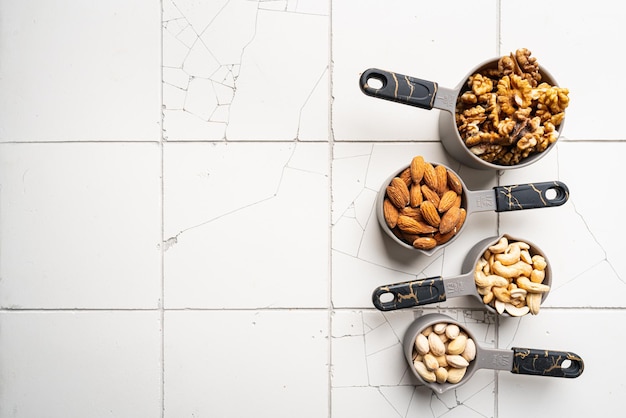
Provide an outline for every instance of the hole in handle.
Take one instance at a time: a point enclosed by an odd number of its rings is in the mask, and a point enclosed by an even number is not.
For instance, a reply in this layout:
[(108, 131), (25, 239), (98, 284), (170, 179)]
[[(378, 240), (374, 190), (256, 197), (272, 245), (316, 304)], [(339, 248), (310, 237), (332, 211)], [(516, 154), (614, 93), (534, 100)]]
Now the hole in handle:
[(386, 87), (387, 83), (387, 79), (384, 75), (377, 73), (370, 73), (366, 79), (366, 83), (369, 88), (377, 90), (381, 89)]
[(389, 292), (384, 292), (386, 293), (383, 293), (378, 296), (378, 300), (383, 304), (385, 304), (393, 302), (395, 300), (395, 296), (393, 293)]

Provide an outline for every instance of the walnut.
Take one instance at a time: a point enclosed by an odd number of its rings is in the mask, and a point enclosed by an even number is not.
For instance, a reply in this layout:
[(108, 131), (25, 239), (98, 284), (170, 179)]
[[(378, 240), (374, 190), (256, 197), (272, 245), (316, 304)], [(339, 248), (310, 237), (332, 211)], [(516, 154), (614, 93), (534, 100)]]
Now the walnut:
[(491, 79), (487, 77), (483, 77), (483, 75), (479, 73), (469, 76), (468, 84), (471, 88), (472, 92), (477, 96), (483, 95), (492, 91), (493, 87), (493, 83)]
[(528, 81), (517, 75), (513, 74), (502, 77), (498, 82), (497, 86), (498, 102), (503, 112), (509, 115), (513, 114), (518, 108), (525, 108), (529, 107), (532, 101), (532, 87)]
[(565, 108), (569, 105), (569, 90), (542, 83), (537, 60), (528, 49), (522, 48), (498, 60), (497, 66), (488, 68), (471, 75), (459, 97), (455, 114), (455, 118), (459, 134), (473, 154), (486, 161), (502, 165), (517, 164), (533, 153), (542, 152), (558, 138), (557, 128), (563, 121)]
[(522, 72), (522, 76), (530, 82), (531, 86), (535, 87), (542, 78), (539, 72), (539, 66), (535, 57), (530, 57), (531, 51), (525, 48), (521, 48), (516, 51), (515, 56), (515, 60)]

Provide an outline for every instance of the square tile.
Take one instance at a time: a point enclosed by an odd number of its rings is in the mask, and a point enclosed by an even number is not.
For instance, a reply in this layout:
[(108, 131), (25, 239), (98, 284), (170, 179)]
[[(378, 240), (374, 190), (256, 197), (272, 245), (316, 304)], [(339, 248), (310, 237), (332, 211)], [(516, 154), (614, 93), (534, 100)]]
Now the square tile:
[(159, 304), (161, 285), (161, 253), (160, 152), (158, 144), (124, 143), (39, 143), (35, 144), (0, 144), (0, 182), (2, 189), (0, 199), (0, 306), (4, 308), (156, 308)]
[[(545, 306), (571, 307), (625, 307), (621, 289), (626, 291), (625, 284), (621, 278), (626, 274), (626, 264), (621, 255), (620, 246), (615, 244), (615, 237), (623, 236), (626, 231), (626, 227), (618, 223), (607, 228), (607, 220), (621, 218), (621, 207), (614, 203), (615, 184), (608, 172), (593, 174), (582, 168), (581, 161), (602, 160), (606, 167), (618, 167), (622, 164), (621, 157), (626, 145), (618, 142), (600, 142), (591, 147), (587, 144), (570, 141), (558, 143), (558, 149), (530, 167), (506, 172), (500, 181), (509, 184), (526, 182), (560, 180), (568, 186), (570, 197), (562, 207), (540, 209), (500, 215), (500, 230), (518, 237), (525, 237), (540, 247), (547, 255), (552, 266), (553, 282), (549, 297), (545, 302)], [(601, 289), (612, 289), (607, 291), (589, 292), (589, 282)]]
[[(165, 318), (165, 417), (198, 416), (214, 415), (223, 416), (252, 416), (261, 411), (265, 415), (276, 417), (319, 417), (328, 415), (328, 314), (323, 311), (297, 310), (250, 310), (246, 311), (167, 311)], [(242, 401), (233, 405), (234, 395)]]
[[(165, 149), (165, 228), (168, 245), (165, 255), (165, 303), (167, 307), (239, 308), (284, 307), (328, 307), (329, 262), (328, 196), (328, 145), (323, 143), (212, 143), (167, 143)], [(229, 290), (233, 285), (238, 289), (234, 294)]]
[(129, 2), (121, 0), (109, 1), (86, 8), (81, 0), (63, 0), (52, 3), (36, 1), (0, 2), (0, 47), (3, 65), (0, 69), (0, 112), (4, 117), (0, 126), (0, 141), (159, 140), (161, 136), (160, 59), (160, 7), (158, 3), (148, 0)]
[(204, 2), (168, 0), (164, 2), (163, 27), (163, 92), (165, 137), (169, 140), (251, 140), (327, 140), (329, 129), (329, 16), (328, 3), (311, 1), (252, 2), (241, 0), (222, 2)]
[[(497, 3), (490, 0), (482, 0), (470, 3), (462, 1), (430, 3), (426, 9), (423, 4), (407, 0), (398, 0), (382, 3), (377, 1), (335, 0), (332, 4), (332, 48), (333, 68), (332, 91), (333, 96), (332, 113), (332, 126), (335, 140), (382, 140), (438, 140), (438, 126), (439, 110), (425, 110), (366, 96), (359, 89), (360, 74), (369, 68), (377, 68), (436, 82), (443, 87), (454, 88), (471, 69), (481, 62), (497, 55), (495, 39), (498, 27), (497, 16)], [(453, 28), (466, 28), (469, 22), (480, 22), (480, 36), (472, 37), (470, 49), (459, 33)]]
[(160, 315), (158, 311), (101, 311), (10, 312), (2, 311), (0, 316), (0, 380), (2, 387), (0, 394), (0, 417), (27, 418), (39, 416), (76, 418), (88, 416), (161, 416), (161, 358)]
[[(402, 344), (405, 332), (415, 317), (436, 311), (424, 309), (414, 311), (388, 312), (384, 313), (370, 310), (343, 310), (332, 312), (332, 417), (361, 416), (365, 417), (388, 416), (418, 417), (447, 416), (494, 416), (493, 392), (495, 388), (495, 374), (487, 370), (478, 370), (467, 383), (456, 389), (439, 395), (419, 383), (411, 374), (403, 353)], [(493, 348), (495, 341), (494, 317), (481, 311), (470, 311), (442, 310), (441, 312), (462, 323), (476, 335), (481, 346)]]
[[(429, 161), (442, 163), (455, 170), (470, 190), (491, 190), (496, 179), (493, 173), (467, 168), (450, 159), (439, 143), (400, 144), (380, 143), (334, 143), (333, 159), (332, 240), (333, 249), (332, 270), (332, 295), (334, 307), (364, 308), (372, 306), (371, 295), (374, 288), (381, 285), (441, 275), (452, 277), (462, 274), (461, 266), (468, 251), (481, 239), (497, 235), (497, 216), (494, 211), (469, 213), (464, 232), (444, 249), (430, 256), (397, 246), (383, 231), (375, 214), (375, 199), (384, 182), (392, 173), (409, 164), (414, 155), (422, 155)], [(471, 307), (476, 306), (467, 296), (448, 300), (443, 306)]]
[[(536, 317), (510, 321), (501, 321), (499, 332), (499, 347), (504, 348), (518, 347), (575, 352), (584, 360), (584, 372), (575, 379), (522, 375), (500, 371), (498, 379), (498, 415), (515, 418), (527, 416), (529, 407), (545, 416), (572, 416), (613, 415), (620, 409), (623, 402), (622, 377), (626, 372), (626, 368), (621, 362), (611, 362), (607, 371), (607, 357), (611, 356), (611, 348), (623, 345), (621, 333), (615, 331), (615, 324), (621, 324), (626, 318), (623, 310), (565, 309), (546, 310)], [(524, 413), (519, 407), (519, 393), (524, 394), (528, 407)], [(593, 397), (594, 402), (589, 402), (589, 396)]]
[[(625, 138), (620, 124), (611, 122), (621, 120), (622, 99), (626, 94), (620, 71), (610, 71), (609, 67), (617, 51), (622, 50), (622, 41), (626, 36), (626, 29), (623, 24), (624, 14), (619, 4), (607, 1), (591, 4), (579, 2), (575, 4), (564, 0), (547, 2), (532, 0), (521, 7), (511, 2), (501, 2), (501, 50), (503, 55), (522, 47), (530, 49), (540, 65), (548, 69), (560, 85), (569, 89), (570, 103), (566, 111), (566, 118), (562, 136), (576, 140), (599, 139), (621, 140)], [(592, 72), (601, 62), (608, 66), (599, 77)]]

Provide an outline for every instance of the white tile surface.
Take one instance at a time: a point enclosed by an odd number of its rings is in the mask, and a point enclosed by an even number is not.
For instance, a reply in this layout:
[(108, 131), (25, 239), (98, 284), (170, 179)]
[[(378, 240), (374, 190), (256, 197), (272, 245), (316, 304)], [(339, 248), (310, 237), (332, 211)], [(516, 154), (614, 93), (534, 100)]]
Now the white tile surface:
[[(328, 200), (328, 145), (315, 143), (227, 144), (167, 144), (165, 151), (164, 219), (167, 242), (165, 256), (165, 302), (167, 307), (239, 308), (286, 307), (328, 307)], [(232, 292), (215, 291), (228, 283), (238, 283)]]
[(155, 308), (159, 305), (161, 269), (160, 262), (160, 157), (158, 144), (124, 143), (108, 144), (94, 143), (33, 144), (14, 143), (0, 145), (0, 207), (1, 211), (0, 224), (0, 305), (5, 308)]
[[(267, 311), (250, 310), (246, 311), (174, 311), (165, 313), (165, 417), (214, 415), (223, 416), (250, 416), (260, 414), (278, 417), (322, 417), (328, 412), (328, 314), (324, 311)], [(232, 396), (242, 400), (238, 402)]]
[(65, 0), (52, 3), (33, 0), (15, 2), (2, 0), (0, 4), (0, 47), (3, 64), (0, 68), (0, 112), (3, 116), (0, 125), (0, 141), (159, 140), (161, 135), (160, 94), (158, 89), (160, 78), (159, 4), (148, 0), (129, 2), (121, 0), (109, 1), (86, 7), (81, 0)]
[(0, 378), (2, 384), (0, 417), (33, 417), (37, 416), (60, 417), (113, 416), (125, 417), (136, 416), (158, 416), (161, 409), (160, 403), (162, 379), (159, 365), (161, 361), (160, 342), (160, 317), (158, 312), (99, 311), (11, 312), (2, 311), (0, 315)]
[[(282, 417), (518, 417), (520, 392), (534, 401), (538, 416), (591, 415), (614, 416), (621, 406), (623, 366), (606, 367), (606, 346), (622, 346), (625, 338), (616, 329), (626, 313), (620, 191), (624, 135), (617, 120), (623, 88), (618, 70), (623, 14), (614, 3), (529, 2), (526, 7), (491, 0), (421, 3), (410, 1), (300, 0), (248, 1), (165, 0), (161, 2), (108, 2), (87, 8), (79, 2), (0, 1), (0, 275), (0, 418), (112, 416), (180, 417), (272, 415)], [(526, 46), (570, 93), (571, 103), (559, 145), (535, 165), (502, 173), (470, 169), (449, 158), (440, 144), (437, 122), (440, 113), (366, 97), (357, 86), (360, 73), (370, 67), (392, 70), (453, 87), (480, 61)], [(493, 186), (559, 180), (569, 186), (569, 200), (560, 207), (504, 213), (472, 212), (461, 235), (445, 249), (427, 258), (396, 246), (379, 227), (373, 204), (384, 179), (417, 154), (454, 168), (471, 190), (490, 190)], [(372, 306), (371, 295), (376, 286), (416, 278), (459, 276), (468, 251), (480, 239), (505, 233), (531, 240), (547, 254), (553, 271), (551, 291), (539, 315), (515, 319), (486, 315), (481, 302), (467, 295), (417, 309), (381, 313)], [(413, 380), (400, 347), (405, 331), (416, 316), (440, 311), (470, 326), (485, 346), (507, 350), (514, 346), (575, 351), (585, 360), (585, 372), (577, 379), (539, 378), (481, 369), (464, 386), (440, 396)], [(601, 81), (589, 77), (588, 63), (607, 62)]]

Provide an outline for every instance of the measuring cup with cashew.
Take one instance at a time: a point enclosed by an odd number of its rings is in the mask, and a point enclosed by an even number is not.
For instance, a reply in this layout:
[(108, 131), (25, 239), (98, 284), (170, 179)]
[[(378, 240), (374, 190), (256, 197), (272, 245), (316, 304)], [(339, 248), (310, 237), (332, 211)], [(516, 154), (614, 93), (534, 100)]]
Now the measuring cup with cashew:
[(519, 239), (506, 234), (498, 237), (485, 238), (473, 246), (464, 259), (461, 275), (446, 278), (439, 276), (380, 286), (373, 291), (372, 300), (375, 307), (383, 312), (414, 307), (441, 302), (453, 297), (469, 295), (483, 302), (488, 310), (502, 315), (518, 317), (529, 314), (537, 315), (550, 290), (551, 282), (551, 269), (546, 256), (540, 248), (527, 240)]
[(572, 352), (540, 349), (514, 347), (510, 349), (495, 349), (483, 347), (479, 344), (470, 329), (447, 315), (436, 313), (424, 315), (416, 319), (408, 328), (403, 339), (403, 349), (406, 360), (413, 375), (422, 383), (439, 394), (457, 388), (468, 381), (478, 369), (507, 370), (514, 374), (520, 374), (552, 377), (575, 378), (581, 375), (584, 369), (584, 363), (581, 357)]
[(457, 173), (445, 165), (426, 161), (422, 155), (414, 156), (409, 165), (405, 165), (398, 169), (383, 182), (376, 199), (376, 208), (377, 218), (382, 229), (393, 241), (402, 247), (430, 256), (454, 242), (464, 227), (467, 219), (472, 213), (490, 211), (503, 212), (562, 206), (569, 199), (569, 189), (564, 183), (557, 181), (498, 186), (487, 190), (469, 190)]

